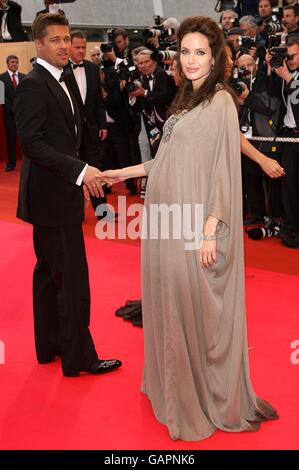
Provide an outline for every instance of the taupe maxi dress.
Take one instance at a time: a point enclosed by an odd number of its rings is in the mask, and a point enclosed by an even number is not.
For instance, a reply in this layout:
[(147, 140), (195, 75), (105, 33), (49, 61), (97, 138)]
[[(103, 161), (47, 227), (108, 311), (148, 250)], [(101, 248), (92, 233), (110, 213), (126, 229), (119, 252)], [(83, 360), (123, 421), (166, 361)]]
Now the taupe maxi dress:
[(252, 431), (259, 428), (259, 421), (277, 418), (276, 412), (269, 403), (257, 397), (253, 390), (249, 375), (248, 352), (245, 309), (242, 216), (242, 200), (240, 158), (240, 139), (237, 112), (231, 96), (222, 88), (206, 106), (200, 105), (181, 117), (173, 126), (171, 136), (170, 121), (165, 125), (163, 138), (155, 159), (144, 164), (149, 175), (145, 203), (148, 225), (150, 225), (149, 214), (151, 204), (194, 204), (203, 203), (204, 222), (209, 214), (220, 220), (217, 243), (217, 263), (211, 268), (200, 268), (198, 250), (185, 250), (185, 239), (142, 239), (142, 299), (145, 361), (143, 374), (142, 389), (151, 401), (156, 418), (168, 427), (171, 438), (192, 441), (208, 438), (217, 428), (229, 432)]

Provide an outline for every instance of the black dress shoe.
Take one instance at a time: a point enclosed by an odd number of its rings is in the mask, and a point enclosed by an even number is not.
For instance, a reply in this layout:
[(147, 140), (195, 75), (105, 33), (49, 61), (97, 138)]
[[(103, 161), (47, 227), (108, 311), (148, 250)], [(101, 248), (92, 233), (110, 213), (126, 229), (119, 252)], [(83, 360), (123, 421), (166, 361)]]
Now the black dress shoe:
[(15, 165), (11, 164), (7, 164), (5, 170), (7, 172), (13, 171), (15, 167)]
[(91, 366), (91, 368), (86, 372), (88, 372), (95, 375), (105, 373), (113, 370), (122, 366), (122, 362), (119, 360), (115, 359), (101, 360), (99, 359), (95, 364)]

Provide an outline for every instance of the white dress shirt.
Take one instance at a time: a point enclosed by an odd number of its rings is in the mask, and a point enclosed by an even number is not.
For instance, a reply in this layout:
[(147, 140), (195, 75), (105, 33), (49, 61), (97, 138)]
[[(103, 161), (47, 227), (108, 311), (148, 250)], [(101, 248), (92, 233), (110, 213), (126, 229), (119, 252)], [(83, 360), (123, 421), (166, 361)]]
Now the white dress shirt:
[(8, 30), (7, 25), (7, 14), (8, 10), (10, 7), (8, 5), (8, 7), (4, 13), (2, 17), (1, 32), (1, 33), (3, 40), (12, 40), (12, 38)]
[[(287, 104), (287, 109), (286, 114), (284, 118), (284, 125), (289, 128), (296, 128), (296, 123), (293, 112), (292, 108), (291, 95), (288, 95)], [(296, 71), (292, 73), (294, 80), (298, 80), (299, 74), (299, 72)], [(294, 90), (295, 92), (295, 87)]]
[(8, 69), (7, 71), (9, 74), (12, 82), (13, 80), (13, 73), (15, 76), (16, 83), (17, 85), (19, 84), (19, 80), (18, 71), (14, 72), (12, 72), (12, 71)]
[(82, 67), (78, 66), (80, 67), (73, 68), (74, 63), (70, 60), (70, 61), (72, 65), (74, 75), (78, 86), (83, 103), (84, 104), (85, 104), (87, 91), (87, 83), (86, 74), (84, 66)]
[[(64, 81), (60, 82), (59, 80), (63, 71), (63, 69), (62, 68), (58, 68), (54, 66), (46, 61), (38, 57), (36, 61), (36, 63), (37, 63), (47, 69), (50, 74), (54, 77), (63, 89), (67, 96), (70, 102), (71, 108), (74, 115), (74, 108), (72, 100), (70, 94)], [(77, 178), (76, 184), (80, 186), (81, 185), (88, 165), (86, 164), (84, 168)]]

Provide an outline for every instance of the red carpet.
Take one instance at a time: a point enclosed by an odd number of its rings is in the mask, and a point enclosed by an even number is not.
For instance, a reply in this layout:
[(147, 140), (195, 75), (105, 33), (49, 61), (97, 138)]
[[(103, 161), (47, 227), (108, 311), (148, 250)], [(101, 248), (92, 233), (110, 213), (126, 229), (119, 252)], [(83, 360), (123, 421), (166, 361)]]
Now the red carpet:
[[(0, 346), (5, 345), (5, 364), (0, 365), (0, 449), (294, 449), (298, 449), (298, 418), (297, 391), (299, 387), (299, 365), (292, 365), (290, 358), (292, 351), (290, 347), (293, 340), (299, 339), (298, 320), (298, 299), (299, 251), (283, 248), (277, 239), (252, 242), (245, 238), (248, 321), (251, 373), (256, 392), (276, 406), (280, 414), (279, 421), (264, 423), (258, 433), (226, 433), (218, 431), (209, 439), (197, 443), (173, 442), (169, 437), (166, 428), (158, 423), (153, 416), (149, 400), (139, 392), (143, 358), (142, 330), (114, 316), (114, 311), (127, 300), (140, 297), (139, 276), (140, 249), (138, 243), (126, 240), (114, 241), (99, 241), (94, 236), (94, 219), (91, 208), (88, 209), (84, 226), (89, 264), (92, 297), (91, 328), (99, 354), (103, 357), (118, 357), (123, 360), (124, 366), (111, 374), (67, 379), (62, 376), (59, 362), (43, 366), (36, 364), (33, 335), (31, 283), (34, 260), (31, 237), (32, 228), (15, 219), (18, 171), (7, 174), (0, 170), (0, 274), (1, 278), (0, 289), (1, 306), (0, 315)], [(124, 190), (121, 185), (114, 189), (110, 201), (115, 204), (117, 194)], [(128, 202), (140, 202), (139, 198), (130, 197)]]
[(123, 368), (111, 374), (96, 377), (87, 375), (81, 378), (67, 379), (62, 377), (59, 362), (49, 365), (37, 365), (34, 352), (31, 295), (31, 280), (34, 261), (31, 238), (31, 227), (4, 222), (0, 222), (1, 252), (1, 288), (0, 340), (5, 343), (6, 363), (0, 366), (1, 385), (0, 396), (0, 449), (294, 449), (298, 448), (297, 426), (298, 418), (297, 396), (299, 367), (290, 363), (290, 343), (299, 337), (298, 326), (298, 278), (291, 276), (249, 268), (247, 272), (247, 293), (249, 337), (252, 377), (257, 393), (272, 402), (278, 408), (281, 418), (277, 421), (263, 424), (260, 432), (235, 434), (216, 432), (210, 439), (197, 443), (172, 442), (168, 435), (167, 430), (154, 419), (149, 402), (139, 391), (143, 357), (142, 346), (142, 330), (114, 316), (114, 309), (124, 303), (126, 298), (139, 298), (139, 247), (87, 238), (86, 243), (90, 269), (92, 297), (92, 331), (99, 353), (106, 357), (116, 356), (124, 360)]

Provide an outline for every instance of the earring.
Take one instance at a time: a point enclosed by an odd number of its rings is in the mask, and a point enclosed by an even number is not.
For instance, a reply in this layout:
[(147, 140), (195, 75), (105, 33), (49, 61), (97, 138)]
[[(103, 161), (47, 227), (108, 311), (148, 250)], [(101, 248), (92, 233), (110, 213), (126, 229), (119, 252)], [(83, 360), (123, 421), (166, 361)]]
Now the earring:
[(214, 70), (214, 65), (212, 65), (211, 68), (211, 72), (215, 71)]

